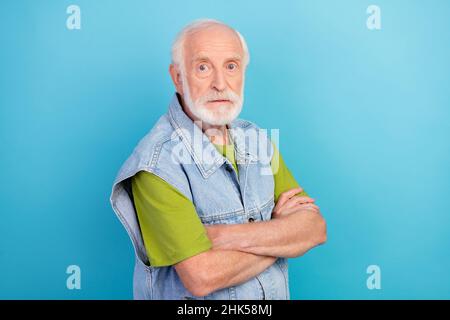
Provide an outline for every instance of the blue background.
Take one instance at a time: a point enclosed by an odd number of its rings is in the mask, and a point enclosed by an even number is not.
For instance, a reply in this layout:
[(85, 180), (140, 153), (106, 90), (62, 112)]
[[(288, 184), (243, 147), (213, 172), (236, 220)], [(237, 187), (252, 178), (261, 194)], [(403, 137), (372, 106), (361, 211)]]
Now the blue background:
[[(2, 1), (0, 5), (0, 198), (0, 298), (99, 299), (132, 299), (133, 250), (128, 236), (110, 208), (109, 195), (115, 174), (134, 146), (166, 109), (174, 90), (168, 74), (171, 42), (178, 30), (193, 19), (207, 17), (222, 20), (237, 28), (246, 38), (252, 56), (246, 78), (246, 100), (242, 116), (265, 128), (280, 128), (280, 147), (287, 163), (301, 184), (317, 201), (328, 222), (328, 243), (301, 257), (290, 261), (291, 294), (294, 299), (332, 299), (450, 298), (450, 196), (449, 144), (450, 128), (450, 1), (436, 1), (225, 1)], [(81, 266), (81, 290), (67, 290), (65, 269), (72, 264)], [(382, 30), (368, 30), (366, 9), (371, 3), (381, 7)], [(71, 3), (81, 7), (81, 30), (68, 30), (66, 9)], [(381, 267), (381, 290), (368, 290), (366, 269), (371, 263)]]

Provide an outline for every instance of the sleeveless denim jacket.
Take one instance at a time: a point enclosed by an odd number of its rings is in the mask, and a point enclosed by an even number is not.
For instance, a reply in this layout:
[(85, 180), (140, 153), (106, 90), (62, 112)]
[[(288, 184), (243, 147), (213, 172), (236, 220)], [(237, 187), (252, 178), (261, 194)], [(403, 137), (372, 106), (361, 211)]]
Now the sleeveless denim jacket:
[(265, 131), (260, 129), (252, 123), (241, 119), (234, 120), (228, 127), (235, 146), (239, 176), (234, 169), (229, 160), (221, 155), (203, 132), (184, 112), (175, 93), (166, 114), (161, 117), (152, 129), (137, 145), (130, 156), (122, 166), (114, 182), (110, 199), (111, 204), (117, 216), (125, 228), (133, 244), (135, 253), (135, 263), (133, 281), (133, 291), (135, 299), (275, 299), (289, 299), (288, 272), (287, 258), (280, 258), (263, 272), (242, 284), (215, 291), (204, 297), (195, 297), (184, 287), (173, 266), (163, 267), (154, 267), (149, 264), (133, 202), (130, 178), (142, 169), (155, 174), (170, 184), (192, 201), (203, 224), (236, 224), (270, 220), (274, 202), (274, 182), (270, 162), (273, 152), (273, 147)]

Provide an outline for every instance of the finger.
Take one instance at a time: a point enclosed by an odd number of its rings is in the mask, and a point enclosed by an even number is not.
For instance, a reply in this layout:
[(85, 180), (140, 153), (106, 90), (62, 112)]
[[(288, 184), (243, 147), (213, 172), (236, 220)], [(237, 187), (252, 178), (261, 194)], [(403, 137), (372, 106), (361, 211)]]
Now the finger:
[(299, 212), (312, 212), (316, 214), (320, 214), (320, 211), (318, 207), (312, 206), (306, 206), (304, 207), (299, 209)]
[(301, 211), (301, 210), (312, 211), (316, 213), (319, 213), (320, 211), (319, 207), (317, 205), (310, 203), (306, 204), (299, 204), (291, 208), (284, 210), (283, 209), (283, 214), (289, 214)]
[(313, 203), (315, 200), (309, 197), (303, 196), (294, 196), (288, 200), (283, 206), (282, 208), (290, 208), (298, 204), (307, 203)]
[(308, 204), (302, 204), (299, 208), (300, 210), (307, 209), (305, 210), (310, 210), (319, 211), (320, 210), (318, 206), (314, 204), (310, 203)]
[(276, 206), (275, 204), (274, 210), (276, 210), (278, 209), (286, 203), (290, 198), (299, 193), (303, 191), (304, 190), (300, 187), (296, 188), (294, 188), (289, 190), (282, 193), (281, 194), (277, 201)]
[(312, 198), (307, 196), (296, 196), (296, 199), (297, 197), (299, 203), (311, 203), (315, 202), (315, 199)]
[(315, 210), (319, 210), (319, 207), (316, 205), (312, 203), (309, 203), (305, 204), (299, 204), (292, 208), (296, 208), (298, 210), (308, 210), (312, 209)]
[(281, 211), (287, 209), (288, 209), (301, 204), (312, 203), (314, 203), (315, 200), (311, 198), (307, 197), (304, 197), (294, 196), (286, 202), (283, 206), (279, 208)]

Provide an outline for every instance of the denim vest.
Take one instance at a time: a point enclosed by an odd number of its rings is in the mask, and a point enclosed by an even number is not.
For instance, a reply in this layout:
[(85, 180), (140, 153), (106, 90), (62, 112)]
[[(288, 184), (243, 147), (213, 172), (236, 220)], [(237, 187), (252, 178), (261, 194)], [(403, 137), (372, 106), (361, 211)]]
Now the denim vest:
[[(183, 285), (173, 266), (163, 267), (154, 267), (149, 264), (133, 202), (130, 178), (143, 169), (163, 179), (192, 201), (203, 224), (241, 224), (253, 221), (270, 221), (274, 202), (274, 181), (270, 165), (273, 149), (267, 134), (252, 123), (241, 119), (234, 120), (228, 127), (235, 146), (239, 176), (229, 160), (221, 155), (203, 132), (184, 112), (175, 93), (167, 113), (160, 118), (153, 128), (138, 144), (131, 155), (121, 167), (113, 185), (110, 201), (114, 210), (130, 237), (135, 250), (135, 264), (133, 280), (133, 290), (135, 299), (275, 299), (289, 299), (288, 274), (287, 258), (278, 258), (275, 263), (258, 275), (241, 284), (218, 290), (200, 298), (192, 295)], [(255, 146), (255, 132), (259, 151)]]

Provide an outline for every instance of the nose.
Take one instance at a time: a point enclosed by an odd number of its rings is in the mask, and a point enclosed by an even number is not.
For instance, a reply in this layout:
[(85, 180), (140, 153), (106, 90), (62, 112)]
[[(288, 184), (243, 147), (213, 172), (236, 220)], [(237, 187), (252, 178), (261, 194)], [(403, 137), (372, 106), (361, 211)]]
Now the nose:
[(225, 77), (222, 71), (218, 70), (219, 71), (216, 71), (212, 82), (211, 85), (212, 89), (214, 89), (218, 91), (224, 91), (226, 88), (226, 82)]

